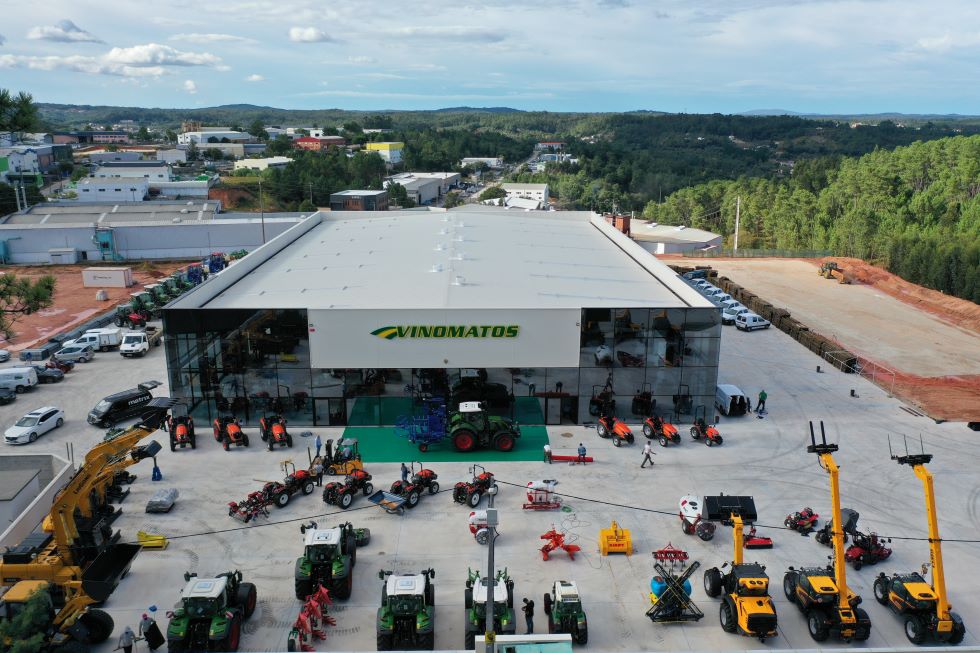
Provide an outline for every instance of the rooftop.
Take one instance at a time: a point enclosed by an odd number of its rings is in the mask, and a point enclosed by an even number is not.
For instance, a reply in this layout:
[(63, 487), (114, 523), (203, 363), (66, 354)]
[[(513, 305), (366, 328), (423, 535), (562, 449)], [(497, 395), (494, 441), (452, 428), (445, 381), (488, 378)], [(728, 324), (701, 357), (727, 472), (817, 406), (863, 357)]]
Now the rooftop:
[(658, 306), (663, 308), (712, 305), (665, 266), (591, 212), (526, 213), (486, 207), (410, 212), (320, 212), (250, 255), (251, 265), (234, 267), (206, 287), (177, 301), (172, 308), (216, 308), (239, 309), (280, 308), (339, 309), (407, 308), (432, 309), (631, 307)]
[(523, 190), (528, 191), (543, 191), (548, 188), (548, 184), (526, 183), (502, 183), (501, 186), (504, 190), (521, 191)]
[(653, 223), (634, 222), (631, 228), (631, 235), (635, 240), (670, 243), (679, 243), (704, 242), (721, 237), (717, 234), (696, 228), (672, 225), (661, 225)]
[(108, 161), (100, 164), (100, 167), (105, 168), (154, 168), (165, 167), (168, 165), (166, 161), (148, 160), (144, 160), (140, 161)]
[(216, 218), (216, 213), (220, 208), (220, 202), (213, 201), (197, 202), (184, 201), (176, 202), (149, 202), (90, 203), (66, 202), (52, 202), (35, 205), (25, 213), (11, 215), (0, 224), (4, 226), (45, 225), (89, 225), (96, 223), (101, 225), (125, 223), (171, 223), (178, 218), (183, 221), (200, 220), (212, 220)]
[(385, 190), (344, 190), (332, 194), (332, 196), (367, 196), (378, 195), (382, 194), (386, 192)]

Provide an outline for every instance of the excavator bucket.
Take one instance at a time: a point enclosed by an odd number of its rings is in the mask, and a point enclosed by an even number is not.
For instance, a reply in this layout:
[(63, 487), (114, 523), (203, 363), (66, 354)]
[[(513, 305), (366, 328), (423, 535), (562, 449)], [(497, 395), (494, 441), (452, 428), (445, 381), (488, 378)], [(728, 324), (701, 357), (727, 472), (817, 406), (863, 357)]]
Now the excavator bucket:
[(629, 530), (620, 528), (617, 522), (613, 521), (609, 529), (601, 529), (599, 533), (599, 540), (600, 554), (604, 556), (613, 553), (624, 553), (630, 556), (633, 552), (633, 548), (631, 535)]
[(143, 547), (138, 544), (115, 544), (98, 555), (83, 573), (82, 580), (82, 590), (98, 603), (107, 600), (119, 583), (121, 579), (129, 570), (135, 558)]

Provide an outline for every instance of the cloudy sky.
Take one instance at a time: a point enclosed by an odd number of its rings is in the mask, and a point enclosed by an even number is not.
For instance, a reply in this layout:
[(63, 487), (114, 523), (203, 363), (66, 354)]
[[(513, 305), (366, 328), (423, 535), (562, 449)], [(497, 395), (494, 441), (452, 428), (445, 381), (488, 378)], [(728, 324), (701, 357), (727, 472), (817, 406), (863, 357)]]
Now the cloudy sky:
[(39, 102), (185, 107), (246, 103), (291, 108), (406, 109), (470, 105), (570, 111), (656, 110), (724, 113), (773, 108), (820, 113), (898, 112), (980, 114), (980, 2), (973, 0), (557, 0), (224, 0), (210, 3), (199, 0), (46, 0), (39, 2), (0, 0), (0, 87), (31, 92)]

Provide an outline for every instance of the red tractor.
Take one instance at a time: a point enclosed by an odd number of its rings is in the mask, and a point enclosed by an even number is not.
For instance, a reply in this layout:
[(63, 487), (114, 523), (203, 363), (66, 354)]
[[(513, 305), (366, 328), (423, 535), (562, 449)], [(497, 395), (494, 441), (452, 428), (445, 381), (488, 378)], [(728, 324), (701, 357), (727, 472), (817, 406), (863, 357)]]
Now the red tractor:
[(722, 445), (723, 439), (716, 427), (707, 423), (703, 405), (696, 410), (694, 422), (690, 430), (691, 437), (695, 440), (702, 440), (708, 446)]
[(312, 474), (308, 471), (303, 469), (297, 470), (292, 462), (283, 462), (283, 469), (288, 472), (283, 482), (271, 481), (264, 484), (262, 491), (269, 503), (273, 504), (280, 508), (286, 507), (293, 495), (300, 492), (304, 495), (312, 494), (315, 486)]
[[(488, 472), (481, 465), (475, 465), (469, 469), (473, 477), (472, 482), (459, 482), (455, 484), (453, 492), (453, 498), (454, 502), (468, 505), (472, 508), (476, 508), (482, 499), (482, 496), (495, 486), (493, 474)], [(475, 473), (477, 469), (482, 470), (480, 474)]]
[(364, 496), (368, 496), (374, 492), (371, 474), (362, 469), (350, 471), (343, 482), (331, 482), (326, 485), (322, 494), (323, 501), (328, 504), (336, 505), (343, 509), (347, 509), (352, 503), (354, 496), (360, 491)]
[(612, 438), (614, 446), (619, 447), (624, 443), (633, 444), (635, 439), (632, 431), (628, 425), (610, 412), (606, 412), (600, 417), (596, 425), (597, 434), (603, 438)]
[(242, 431), (241, 426), (237, 418), (233, 416), (225, 416), (214, 419), (214, 436), (216, 441), (220, 442), (225, 450), (228, 451), (231, 445), (249, 447), (249, 437)]
[[(399, 496), (406, 497), (407, 508), (414, 508), (418, 503), (420, 498), (426, 490), (429, 494), (437, 494), (440, 487), (437, 481), (438, 476), (433, 470), (422, 468), (422, 464), (414, 461), (411, 465), (412, 474), (409, 481), (405, 482), (398, 480), (391, 484), (390, 493)], [(420, 470), (415, 472), (416, 464)]]
[(171, 415), (168, 420), (167, 425), (167, 429), (170, 435), (170, 445), (171, 451), (175, 451), (178, 447), (182, 449), (186, 446), (190, 446), (191, 449), (196, 449), (196, 440), (193, 417), (186, 415), (181, 415), (175, 416)]
[(653, 415), (645, 420), (643, 424), (643, 432), (646, 438), (651, 439), (657, 439), (662, 447), (667, 447), (668, 443), (679, 444), (681, 440), (678, 430), (676, 426), (657, 415)]
[(891, 556), (892, 549), (885, 546), (885, 543), (891, 543), (890, 539), (881, 538), (875, 533), (867, 534), (855, 531), (852, 538), (852, 543), (845, 552), (845, 561), (852, 563), (855, 570), (859, 570), (862, 566), (874, 564)]
[(260, 418), (260, 434), (263, 441), (267, 443), (268, 450), (272, 451), (275, 445), (279, 445), (283, 447), (291, 447), (293, 444), (293, 439), (286, 429), (286, 421), (281, 415), (273, 415)]
[(802, 535), (808, 535), (815, 530), (819, 515), (813, 511), (811, 507), (806, 507), (799, 511), (787, 516), (784, 521), (784, 525), (789, 529), (797, 531)]

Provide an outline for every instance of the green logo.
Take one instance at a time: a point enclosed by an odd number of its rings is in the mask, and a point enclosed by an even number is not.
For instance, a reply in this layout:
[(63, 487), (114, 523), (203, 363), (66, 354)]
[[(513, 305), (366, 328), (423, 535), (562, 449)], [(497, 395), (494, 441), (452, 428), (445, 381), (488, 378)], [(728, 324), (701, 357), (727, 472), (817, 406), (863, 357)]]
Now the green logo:
[(519, 325), (399, 325), (397, 326), (386, 326), (373, 330), (371, 334), (383, 339), (392, 340), (397, 338), (436, 339), (489, 338), (500, 339), (517, 337), (520, 329)]

